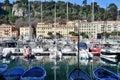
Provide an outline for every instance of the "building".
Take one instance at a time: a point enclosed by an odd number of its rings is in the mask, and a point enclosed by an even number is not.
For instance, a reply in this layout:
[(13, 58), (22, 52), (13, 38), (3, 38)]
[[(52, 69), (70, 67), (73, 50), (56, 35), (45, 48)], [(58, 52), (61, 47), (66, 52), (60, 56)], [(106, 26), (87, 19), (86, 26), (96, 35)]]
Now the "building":
[(104, 32), (110, 33), (116, 31), (120, 31), (120, 21), (96, 21), (92, 22), (84, 22), (76, 23), (77, 27), (78, 25), (79, 32), (83, 32), (87, 34), (89, 37), (90, 38), (97, 38), (98, 34), (100, 34)]
[(48, 36), (48, 32), (52, 32), (52, 34), (56, 35), (56, 33), (59, 33), (64, 36), (70, 36), (69, 33), (70, 32), (74, 32), (74, 27), (75, 27), (74, 23), (70, 21), (70, 22), (67, 23), (67, 26), (66, 24), (54, 23), (53, 24), (47, 23), (38, 23), (36, 29), (36, 36), (37, 38), (41, 36), (41, 35), (44, 36)]
[[(20, 27), (20, 35), (24, 40), (28, 40), (30, 37), (31, 36), (31, 38), (34, 37), (32, 35), (33, 34), (33, 28), (30, 28), (29, 26), (23, 26), (23, 27)], [(30, 35), (30, 32), (31, 32), (31, 35)], [(31, 30), (31, 31), (30, 31)]]
[(13, 25), (4, 24), (0, 25), (0, 38), (18, 38), (18, 29)]

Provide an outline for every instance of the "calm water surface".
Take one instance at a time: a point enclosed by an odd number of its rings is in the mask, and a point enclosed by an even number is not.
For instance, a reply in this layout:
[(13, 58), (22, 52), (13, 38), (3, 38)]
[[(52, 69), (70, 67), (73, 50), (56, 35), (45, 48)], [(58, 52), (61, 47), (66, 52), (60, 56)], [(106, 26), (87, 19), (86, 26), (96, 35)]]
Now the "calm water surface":
[[(10, 59), (6, 60), (4, 59), (0, 60), (0, 63), (8, 63), (9, 67), (9, 69), (10, 69), (16, 66), (24, 66), (26, 70), (34, 66), (40, 66), (44, 68), (45, 68), (47, 74), (45, 78), (45, 80), (67, 80), (67, 78), (70, 72), (76, 67), (77, 67), (77, 60), (75, 56), (73, 56), (69, 59), (65, 59), (64, 57), (61, 59), (55, 60), (57, 59), (49, 59), (49, 57), (47, 56), (39, 56), (39, 59), (35, 60), (37, 59), (27, 61), (19, 58), (17, 58), (14, 60), (8, 60)], [(80, 68), (90, 75), (92, 79), (93, 77), (93, 72), (96, 68), (101, 67), (101, 66), (110, 70), (116, 73), (116, 74), (120, 74), (120, 66), (118, 66), (118, 63), (108, 61), (104, 59), (98, 58), (91, 60), (80, 60)]]

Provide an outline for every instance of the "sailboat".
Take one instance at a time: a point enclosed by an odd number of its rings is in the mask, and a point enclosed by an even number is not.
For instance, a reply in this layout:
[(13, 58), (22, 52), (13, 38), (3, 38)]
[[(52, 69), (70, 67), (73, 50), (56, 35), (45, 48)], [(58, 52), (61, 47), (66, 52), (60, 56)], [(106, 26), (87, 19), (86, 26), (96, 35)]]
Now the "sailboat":
[[(78, 66), (74, 69), (72, 71), (69, 75), (68, 78), (68, 80), (91, 80), (90, 76), (85, 72), (84, 71), (80, 69), (79, 62), (79, 45), (78, 48), (78, 58), (77, 56), (78, 62)], [(78, 36), (78, 42), (79, 40), (79, 35)], [(78, 32), (79, 33), (79, 29)]]
[[(80, 39), (79, 35), (80, 37), (79, 32), (79, 28), (78, 31), (78, 42), (77, 46), (78, 50), (77, 48), (78, 53), (77, 51), (78, 54), (77, 57), (78, 62), (77, 60), (78, 64), (77, 62), (77, 67), (73, 69), (70, 73), (68, 77), (68, 80), (91, 80), (90, 76), (84, 71), (81, 69), (80, 68), (79, 61), (80, 53), (79, 52), (80, 48), (79, 43)], [(68, 5), (68, 2), (67, 3)], [(83, 6), (83, 3), (82, 4)]]
[[(62, 58), (62, 54), (60, 50), (59, 51), (58, 46), (57, 39), (55, 39), (55, 41), (53, 42), (56, 42), (52, 45), (53, 46), (49, 48), (50, 53), (49, 57), (52, 59), (61, 59)], [(55, 4), (55, 11), (54, 18), (55, 16), (54, 21), (54, 26), (56, 29), (56, 2)]]

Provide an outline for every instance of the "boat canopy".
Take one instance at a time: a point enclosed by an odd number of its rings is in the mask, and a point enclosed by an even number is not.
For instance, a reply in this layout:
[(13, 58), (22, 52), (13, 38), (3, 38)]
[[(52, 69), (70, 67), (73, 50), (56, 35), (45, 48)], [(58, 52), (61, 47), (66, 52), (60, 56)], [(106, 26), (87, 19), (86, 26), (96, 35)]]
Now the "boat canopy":
[(79, 42), (79, 48), (82, 49), (87, 49), (87, 44), (84, 42)]

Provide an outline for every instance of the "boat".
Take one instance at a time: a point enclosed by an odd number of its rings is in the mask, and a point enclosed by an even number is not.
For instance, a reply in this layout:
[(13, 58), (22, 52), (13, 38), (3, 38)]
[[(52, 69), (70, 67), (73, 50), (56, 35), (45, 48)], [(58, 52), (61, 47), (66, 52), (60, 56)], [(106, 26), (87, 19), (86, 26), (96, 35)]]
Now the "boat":
[(36, 54), (37, 53), (42, 53), (44, 50), (42, 46), (38, 46), (34, 48), (32, 48), (32, 53)]
[(16, 49), (17, 45), (17, 42), (13, 40), (3, 40), (2, 43), (3, 50), (2, 51), (3, 58), (10, 58), (11, 54), (16, 52), (17, 48)]
[(0, 74), (1, 74), (7, 70), (8, 66), (7, 64), (0, 64)]
[(72, 48), (70, 45), (65, 45), (61, 48), (61, 52), (64, 53), (68, 53), (74, 50)]
[(34, 67), (33, 67), (24, 72), (20, 78), (20, 80), (44, 80), (45, 76), (46, 76), (46, 72), (43, 68), (36, 66)]
[(69, 75), (68, 80), (91, 80), (89, 76), (88, 76), (86, 72), (85, 72), (79, 68), (75, 68)]
[(31, 46), (27, 45), (28, 46), (24, 46), (24, 50), (23, 57), (24, 55), (23, 59), (26, 60), (35, 59), (35, 55), (32, 53), (32, 49)]
[(101, 43), (95, 40), (93, 38), (90, 43), (92, 44), (90, 48), (89, 47), (89, 52), (94, 53), (92, 54), (97, 54), (101, 52), (100, 44)]
[(103, 63), (105, 65), (106, 65), (110, 66), (108, 65), (113, 66), (117, 66), (118, 64), (118, 63), (117, 59), (112, 58), (114, 59), (110, 58), (100, 58), (102, 64)]
[(109, 70), (102, 67), (97, 68), (95, 71), (94, 69), (93, 75), (95, 79), (96, 80), (120, 80), (120, 76), (119, 76), (113, 72)]
[(105, 47), (105, 48), (101, 50), (100, 57), (107, 57), (116, 58), (117, 56), (120, 52), (117, 48), (111, 47)]
[(102, 52), (100, 53), (100, 57), (104, 57), (113, 58), (117, 58), (117, 54), (120, 54), (118, 53), (109, 52), (105, 51), (107, 52)]
[(54, 50), (50, 51), (50, 53), (49, 58), (52, 59), (61, 59), (62, 58), (62, 54), (61, 51), (58, 50), (57, 45), (55, 45), (52, 49)]
[[(80, 58), (79, 53), (80, 47), (81, 46), (77, 45), (78, 49), (77, 48), (78, 53), (77, 58), (78, 60), (77, 67), (73, 69), (70, 73), (68, 77), (68, 80), (91, 80), (90, 76), (85, 72), (84, 71), (80, 69), (79, 62), (79, 56)], [(80, 41), (80, 38), (78, 34), (78, 42)], [(78, 33), (79, 35), (79, 31), (78, 29)], [(68, 3), (67, 2), (67, 4), (68, 4)], [(79, 44), (80, 43), (78, 43), (78, 44)]]
[[(93, 54), (92, 53), (88, 51), (87, 46), (88, 45), (84, 42), (79, 42), (78, 45), (76, 45), (76, 49), (78, 50), (77, 46), (80, 46), (79, 47), (79, 51), (80, 53), (79, 58), (82, 59), (92, 59), (93, 58)], [(75, 54), (78, 55), (78, 53)]]
[(24, 71), (24, 67), (20, 66), (17, 66), (11, 69), (12, 70), (7, 71), (2, 74), (5, 79), (6, 80), (19, 80), (20, 76), (24, 73), (25, 69)]
[(92, 47), (94, 48), (90, 48), (89, 51), (89, 52), (96, 53), (100, 53), (102, 51), (100, 50), (102, 49), (98, 48)]
[[(86, 50), (82, 49), (78, 51), (80, 51), (80, 53), (79, 58), (82, 59), (92, 59), (93, 58), (93, 54), (90, 52)], [(77, 52), (76, 55), (78, 55)]]

